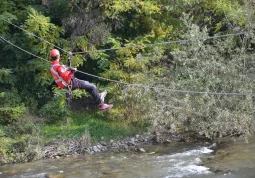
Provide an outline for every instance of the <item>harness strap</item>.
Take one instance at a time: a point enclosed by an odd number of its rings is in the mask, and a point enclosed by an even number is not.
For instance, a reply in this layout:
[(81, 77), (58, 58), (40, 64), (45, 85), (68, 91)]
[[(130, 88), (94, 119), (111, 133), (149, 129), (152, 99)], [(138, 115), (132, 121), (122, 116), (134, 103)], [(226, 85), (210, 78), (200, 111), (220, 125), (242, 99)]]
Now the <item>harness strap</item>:
[(66, 95), (66, 101), (68, 108), (71, 108), (71, 104), (72, 94), (72, 84), (71, 83), (67, 86)]
[(55, 65), (51, 65), (50, 71), (56, 75), (57, 75), (59, 79), (54, 81), (56, 82), (60, 82), (60, 81), (64, 84), (62, 85), (68, 86), (68, 85), (59, 74), (58, 71), (57, 71), (54, 70), (54, 67), (57, 66), (59, 67), (56, 69), (58, 70), (58, 68), (61, 66), (59, 64), (55, 64)]
[[(72, 89), (76, 89), (80, 87), (77, 85), (77, 79), (76, 81), (74, 77), (73, 76), (70, 82), (71, 83), (67, 85), (66, 96), (66, 101), (68, 108), (71, 108), (72, 90)], [(72, 63), (71, 65), (72, 56), (72, 52), (71, 51), (67, 52), (69, 53), (68, 60), (68, 64), (71, 68)]]
[[(72, 94), (72, 87), (73, 89), (72, 82), (73, 84), (72, 80), (72, 78), (70, 84), (67, 85), (66, 96), (66, 101), (68, 108), (71, 108), (71, 104)], [(69, 53), (68, 60), (69, 63), (68, 64), (71, 68), (72, 63), (71, 65), (72, 56), (72, 52), (71, 51), (67, 52)]]

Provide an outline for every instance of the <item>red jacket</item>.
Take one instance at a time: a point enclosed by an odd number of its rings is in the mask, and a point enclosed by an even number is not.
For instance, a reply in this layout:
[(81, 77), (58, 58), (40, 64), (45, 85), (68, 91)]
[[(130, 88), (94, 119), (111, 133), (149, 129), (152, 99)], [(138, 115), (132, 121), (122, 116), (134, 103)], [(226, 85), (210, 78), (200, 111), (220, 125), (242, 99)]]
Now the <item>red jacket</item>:
[(53, 77), (59, 88), (66, 88), (70, 83), (72, 76), (73, 78), (74, 72), (69, 70), (65, 66), (60, 64), (59, 61), (60, 60), (52, 60), (50, 71)]

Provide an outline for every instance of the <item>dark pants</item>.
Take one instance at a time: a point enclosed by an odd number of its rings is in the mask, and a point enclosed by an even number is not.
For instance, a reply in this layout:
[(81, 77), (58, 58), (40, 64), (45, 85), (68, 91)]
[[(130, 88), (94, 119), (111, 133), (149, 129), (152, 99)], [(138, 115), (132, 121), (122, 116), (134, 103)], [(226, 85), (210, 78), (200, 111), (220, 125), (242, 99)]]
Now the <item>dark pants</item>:
[(103, 104), (103, 101), (101, 101), (98, 91), (95, 85), (87, 81), (81, 80), (76, 78), (72, 78), (71, 82), (72, 84), (72, 90), (79, 89), (85, 89), (87, 93), (88, 92), (91, 95), (96, 103), (97, 104)]

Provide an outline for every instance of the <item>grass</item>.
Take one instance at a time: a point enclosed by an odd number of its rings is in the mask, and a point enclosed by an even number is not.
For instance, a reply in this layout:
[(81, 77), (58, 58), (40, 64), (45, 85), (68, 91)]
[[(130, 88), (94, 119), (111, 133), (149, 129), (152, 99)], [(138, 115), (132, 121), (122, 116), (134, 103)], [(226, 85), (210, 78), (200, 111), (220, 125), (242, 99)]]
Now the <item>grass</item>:
[(140, 132), (139, 128), (137, 128), (125, 122), (115, 121), (111, 121), (107, 120), (103, 114), (87, 114), (81, 113), (77, 114), (77, 113), (72, 115), (72, 120), (70, 125), (48, 125), (43, 128), (43, 133), (46, 139), (50, 140), (57, 137), (66, 138), (78, 138), (82, 136), (84, 134), (85, 130), (88, 130), (93, 142), (98, 142), (103, 136), (106, 140), (115, 139), (119, 139), (134, 135)]

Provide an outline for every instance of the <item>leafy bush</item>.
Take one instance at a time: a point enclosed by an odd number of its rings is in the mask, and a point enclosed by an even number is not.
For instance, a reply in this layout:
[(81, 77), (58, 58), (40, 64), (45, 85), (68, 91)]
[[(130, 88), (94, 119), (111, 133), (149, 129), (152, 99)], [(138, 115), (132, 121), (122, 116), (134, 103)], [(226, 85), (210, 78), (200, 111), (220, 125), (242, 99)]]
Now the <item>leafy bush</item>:
[(43, 123), (43, 122), (40, 118), (29, 115), (25, 115), (16, 121), (3, 127), (4, 133), (9, 137), (14, 138), (19, 137), (23, 135), (38, 133), (40, 132), (40, 128)]
[(26, 110), (26, 108), (22, 102), (20, 97), (16, 91), (12, 91), (14, 92), (4, 92), (0, 93), (0, 123), (5, 124), (11, 123), (18, 120), (20, 118), (25, 114)]
[(68, 112), (65, 101), (59, 100), (53, 100), (44, 105), (40, 110), (40, 115), (45, 118), (46, 118), (46, 122), (51, 123), (57, 123), (57, 122), (62, 120), (67, 116)]
[(24, 105), (20, 105), (22, 106), (13, 107), (15, 108), (9, 107), (0, 108), (0, 123), (5, 124), (12, 123), (16, 121), (18, 121), (19, 118), (23, 117), (26, 111), (26, 109)]
[(15, 80), (14, 76), (11, 74), (13, 73), (11, 69), (0, 68), (0, 83), (13, 84)]
[(16, 140), (6, 137), (0, 137), (0, 152), (4, 153), (4, 156), (8, 150), (12, 148), (12, 144), (16, 142)]
[[(108, 117), (113, 120), (125, 120), (136, 125), (140, 125), (144, 128), (148, 126), (152, 118), (148, 115), (147, 114), (149, 111), (151, 106), (148, 104), (153, 102), (153, 97), (149, 89), (139, 88), (131, 86), (127, 86), (126, 89), (113, 93), (118, 93), (118, 95), (115, 95), (110, 102), (116, 103), (114, 107), (111, 109), (110, 114)], [(117, 90), (120, 88), (114, 88)]]
[(4, 92), (0, 93), (0, 107), (13, 107), (20, 106), (20, 104), (22, 104), (21, 98), (20, 97), (17, 91), (13, 91), (11, 92)]
[(57, 123), (57, 122), (62, 120), (68, 116), (69, 112), (66, 105), (65, 94), (65, 90), (62, 90), (54, 89), (54, 96), (53, 100), (50, 101), (41, 108), (39, 112), (42, 117), (45, 118), (46, 118), (46, 122), (51, 123)]
[[(46, 122), (51, 123), (56, 123), (59, 121), (67, 119), (67, 116), (68, 118), (70, 114), (70, 110), (71, 109), (67, 108), (66, 99), (66, 90), (62, 89), (62, 90), (57, 89), (59, 88), (54, 88), (54, 98), (42, 107), (39, 112), (42, 117), (46, 118)], [(89, 95), (85, 90), (75, 90), (73, 91), (72, 92), (72, 100), (76, 99), (80, 99)], [(72, 102), (71, 105), (72, 107)]]
[[(247, 71), (251, 71), (253, 67), (251, 59), (252, 54), (247, 53), (244, 48), (245, 39), (233, 37), (229, 37), (225, 39), (209, 41), (196, 40), (200, 37), (208, 37), (208, 32), (206, 28), (202, 29), (190, 22), (190, 19), (185, 16), (184, 21), (187, 26), (187, 30), (183, 35), (188, 39), (196, 39), (172, 51), (174, 67), (172, 65), (172, 77), (168, 76), (161, 79), (163, 83), (175, 90), (180, 90), (203, 91), (213, 92), (212, 94), (208, 93), (182, 93), (157, 89), (154, 90), (157, 101), (157, 105), (151, 111), (155, 119), (154, 126), (156, 130), (160, 128), (172, 129), (172, 123), (176, 126), (175, 128), (184, 131), (194, 131), (210, 138), (220, 137), (228, 135), (234, 135), (249, 134), (255, 132), (254, 123), (254, 102), (251, 95), (246, 96), (222, 94), (213, 94), (214, 93), (252, 93), (253, 83), (253, 76), (248, 74)], [(247, 62), (250, 65), (243, 65)]]

